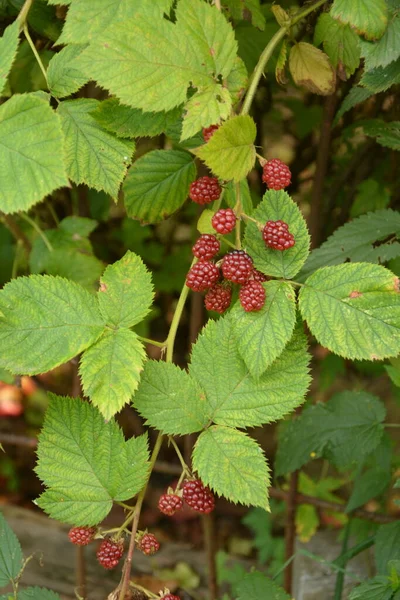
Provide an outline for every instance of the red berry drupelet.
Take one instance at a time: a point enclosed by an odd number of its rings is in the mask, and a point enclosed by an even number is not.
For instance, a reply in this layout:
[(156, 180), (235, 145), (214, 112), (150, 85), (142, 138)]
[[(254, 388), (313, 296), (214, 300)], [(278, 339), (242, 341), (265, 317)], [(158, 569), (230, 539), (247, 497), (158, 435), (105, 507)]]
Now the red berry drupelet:
[(218, 281), (220, 274), (218, 267), (213, 262), (207, 261), (200, 261), (193, 265), (186, 276), (186, 285), (194, 291), (198, 292), (207, 290), (211, 287)]
[(232, 291), (231, 287), (226, 285), (220, 284), (216, 284), (208, 291), (205, 297), (205, 305), (206, 309), (218, 312), (219, 314), (223, 314), (229, 307), (231, 303), (232, 295)]
[(196, 180), (191, 184), (189, 193), (189, 197), (195, 202), (201, 205), (207, 204), (215, 200), (219, 199), (221, 192), (221, 188), (217, 178), (213, 177), (204, 176)]
[(263, 307), (265, 303), (265, 299), (266, 295), (265, 290), (261, 283), (253, 280), (248, 282), (241, 287), (239, 294), (240, 303), (246, 312), (258, 311)]
[(168, 516), (172, 516), (178, 511), (182, 509), (183, 505), (182, 498), (175, 494), (168, 493), (162, 495), (159, 500), (158, 505), (159, 511)]
[(223, 235), (230, 233), (235, 228), (236, 222), (236, 215), (232, 209), (228, 208), (229, 209), (222, 209), (218, 210), (212, 218), (212, 225), (216, 232)]
[(93, 540), (96, 533), (97, 527), (74, 527), (76, 528), (71, 528), (68, 534), (70, 541), (74, 544), (80, 546), (85, 546), (89, 544)]
[(266, 245), (272, 249), (283, 251), (295, 246), (295, 237), (289, 232), (288, 225), (279, 219), (278, 221), (268, 221), (264, 227), (263, 232), (263, 238)]
[(193, 255), (197, 257), (200, 260), (209, 260), (213, 258), (220, 250), (220, 243), (218, 239), (213, 235), (207, 234), (202, 234), (198, 240), (197, 240), (192, 249)]
[(234, 250), (225, 255), (222, 262), (222, 272), (225, 279), (241, 285), (245, 284), (249, 279), (253, 270), (253, 260), (244, 250)]
[(140, 551), (149, 556), (153, 555), (159, 550), (160, 546), (159, 542), (153, 534), (149, 533), (144, 533), (138, 541), (138, 547)]
[(97, 551), (97, 557), (98, 561), (105, 569), (110, 570), (117, 566), (123, 554), (124, 548), (123, 540), (115, 541), (106, 537), (101, 543)]
[(213, 511), (215, 507), (215, 500), (211, 491), (203, 485), (203, 483), (199, 480), (194, 480), (192, 481), (186, 481), (183, 486), (183, 497), (185, 501), (191, 508), (200, 513), (207, 514)]
[(177, 596), (170, 593), (166, 593), (168, 594), (161, 596), (160, 600), (181, 600), (181, 598)]
[(254, 268), (251, 274), (250, 280), (261, 282), (265, 282), (269, 279), (268, 278), (266, 275)]
[(204, 128), (203, 128), (202, 132), (203, 136), (205, 142), (208, 142), (215, 132), (215, 131), (219, 129), (219, 125), (215, 125), (215, 124), (208, 127)]
[(288, 166), (284, 163), (278, 159), (273, 159), (266, 162), (263, 167), (263, 172), (262, 179), (267, 185), (270, 189), (277, 190), (281, 190), (289, 186), (291, 182), (291, 172)]

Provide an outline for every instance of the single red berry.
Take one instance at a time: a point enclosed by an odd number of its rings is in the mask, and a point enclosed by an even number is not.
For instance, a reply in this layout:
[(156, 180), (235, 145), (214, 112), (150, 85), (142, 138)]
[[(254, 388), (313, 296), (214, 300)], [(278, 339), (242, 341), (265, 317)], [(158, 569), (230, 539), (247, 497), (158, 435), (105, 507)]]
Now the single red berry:
[(149, 533), (144, 533), (138, 542), (138, 549), (148, 556), (155, 554), (159, 549), (160, 545), (156, 538), (153, 534)]
[(200, 260), (209, 260), (213, 258), (219, 252), (220, 248), (220, 243), (218, 239), (213, 235), (207, 234), (203, 234), (196, 242), (192, 249), (193, 255), (197, 257)]
[(158, 505), (159, 510), (164, 514), (171, 516), (176, 512), (182, 509), (183, 505), (182, 498), (175, 494), (167, 494), (162, 495), (159, 500)]
[(295, 246), (295, 237), (289, 232), (288, 225), (279, 219), (278, 221), (268, 221), (263, 230), (263, 238), (267, 246), (273, 249), (283, 251)]
[(212, 262), (206, 261), (200, 261), (191, 267), (186, 278), (186, 285), (193, 290), (198, 292), (207, 290), (215, 284), (219, 278), (220, 275), (218, 267)]
[(211, 125), (211, 126), (204, 128), (203, 128), (202, 132), (205, 143), (206, 142), (210, 141), (209, 140), (215, 132), (215, 131), (219, 129), (219, 125)]
[(231, 303), (232, 295), (232, 290), (229, 286), (221, 284), (217, 284), (210, 288), (205, 297), (205, 306), (207, 310), (215, 311), (221, 314), (225, 312), (229, 307)]
[(212, 225), (215, 230), (220, 234), (227, 234), (231, 232), (235, 228), (236, 222), (236, 215), (232, 209), (228, 208), (229, 209), (221, 209), (216, 212), (212, 218)]
[(225, 255), (222, 262), (222, 272), (225, 278), (226, 279), (235, 283), (244, 284), (248, 281), (253, 270), (253, 260), (244, 250), (234, 250)]
[(204, 176), (196, 180), (191, 184), (189, 193), (189, 197), (195, 202), (202, 205), (207, 204), (215, 200), (219, 199), (221, 192), (221, 188), (217, 178), (213, 177)]
[(167, 594), (162, 596), (161, 596), (160, 600), (181, 600), (180, 597), (177, 596), (170, 593)]
[(261, 309), (264, 306), (266, 294), (263, 285), (258, 281), (249, 281), (241, 287), (239, 294), (239, 298), (242, 306), (246, 312), (257, 311)]
[(74, 544), (80, 546), (85, 546), (89, 544), (93, 540), (96, 533), (97, 527), (74, 527), (76, 528), (71, 528), (68, 534), (70, 541)]
[(268, 280), (268, 278), (266, 275), (254, 268), (251, 274), (250, 279), (251, 280), (260, 282), (264, 282)]
[(291, 172), (288, 166), (284, 163), (278, 159), (273, 159), (268, 161), (267, 161), (263, 167), (263, 172), (262, 179), (267, 185), (270, 189), (277, 190), (281, 190), (289, 186), (291, 182)]
[(123, 540), (115, 541), (106, 537), (101, 543), (97, 551), (97, 558), (99, 563), (106, 569), (111, 570), (117, 566), (123, 554), (124, 548)]
[(203, 485), (203, 483), (199, 480), (195, 480), (191, 481), (186, 481), (183, 486), (183, 497), (188, 506), (200, 513), (207, 514), (213, 511), (215, 506), (215, 500), (211, 491)]

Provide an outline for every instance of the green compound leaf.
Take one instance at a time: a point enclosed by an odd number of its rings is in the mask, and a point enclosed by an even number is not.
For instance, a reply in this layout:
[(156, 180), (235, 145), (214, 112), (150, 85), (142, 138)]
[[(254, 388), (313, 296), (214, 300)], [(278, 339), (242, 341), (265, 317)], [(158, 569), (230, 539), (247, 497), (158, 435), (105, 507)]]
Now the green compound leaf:
[(400, 83), (400, 58), (399, 58), (385, 67), (378, 67), (369, 71), (365, 71), (360, 80), (358, 85), (365, 87), (374, 93), (384, 92), (392, 86)]
[(87, 83), (88, 77), (82, 74), (80, 70), (74, 66), (73, 62), (87, 46), (83, 44), (65, 46), (59, 53), (53, 56), (48, 65), (47, 75), (50, 91), (52, 95), (58, 98), (63, 98), (77, 92), (81, 87)]
[(394, 121), (387, 123), (379, 119), (378, 119), (368, 121), (363, 124), (363, 128), (364, 132), (367, 136), (374, 137), (379, 144), (383, 146), (388, 147), (394, 150), (400, 150), (400, 121)]
[(253, 378), (238, 352), (233, 320), (230, 316), (208, 323), (193, 348), (190, 373), (198, 382), (205, 393), (209, 408), (210, 419), (219, 424), (240, 427), (255, 426), (280, 419), (302, 403), (310, 381), (308, 370), (309, 356), (307, 352), (307, 343), (304, 334), (298, 330), (282, 353), (258, 380)]
[(364, 505), (372, 499), (380, 496), (385, 491), (391, 480), (390, 471), (379, 467), (374, 467), (367, 470), (355, 479), (353, 489), (346, 508), (346, 512), (350, 512), (359, 507)]
[(260, 377), (271, 363), (280, 355), (292, 336), (296, 318), (296, 309), (295, 296), (292, 286), (286, 282), (276, 281), (269, 281), (263, 285), (266, 292), (266, 301), (262, 309), (256, 312), (245, 312), (239, 301), (231, 312), (234, 325), (234, 332), (239, 353), (253, 377)]
[(18, 594), (18, 600), (60, 600), (60, 596), (52, 591), (47, 589), (36, 587), (30, 587), (25, 589), (19, 589)]
[(351, 592), (348, 600), (397, 600), (397, 598), (393, 596), (393, 589), (387, 577), (383, 576), (378, 576), (355, 587)]
[(18, 374), (33, 374), (44, 373), (69, 360), (95, 342), (104, 330), (104, 324), (94, 296), (77, 284), (59, 277), (32, 275), (33, 276), (16, 278), (6, 285), (0, 293), (0, 343), (2, 350), (0, 360), (0, 366)]
[(137, 160), (130, 169), (123, 187), (125, 205), (127, 210), (128, 216), (146, 222), (158, 222), (170, 215), (182, 206), (188, 195), (190, 184), (196, 179), (196, 168), (193, 158), (189, 153), (177, 150), (156, 150), (146, 154)]
[(7, 81), (7, 78), (17, 53), (19, 42), (19, 22), (15, 21), (5, 29), (3, 35), (0, 39), (0, 96), (1, 96)]
[(108, 266), (100, 280), (100, 288), (98, 294), (98, 298), (100, 310), (106, 322), (111, 325), (129, 328), (141, 321), (149, 312), (153, 299), (154, 294), (151, 276), (140, 257), (129, 250), (120, 260), (113, 264)]
[(233, 19), (240, 20), (248, 20), (249, 12), (251, 17), (251, 23), (256, 27), (262, 30), (265, 28), (265, 18), (260, 6), (260, 0), (224, 0), (224, 4), (228, 9)]
[(6, 213), (10, 213), (26, 210), (56, 189), (68, 184), (63, 161), (63, 141), (60, 123), (57, 116), (46, 101), (34, 94), (15, 95), (0, 107), (0, 136), (2, 147), (2, 158), (0, 166), (0, 179), (2, 183), (0, 190), (0, 210)]
[(44, 425), (39, 438), (36, 472), (47, 488), (36, 502), (49, 516), (76, 526), (95, 525), (102, 521), (111, 509), (113, 500), (126, 500), (134, 496), (142, 489), (148, 475), (148, 460), (147, 439), (138, 438), (125, 442), (123, 433), (114, 420), (105, 422), (101, 414), (92, 405), (79, 399), (63, 398), (51, 395), (51, 402), (46, 414)]
[(23, 557), (19, 541), (14, 533), (6, 521), (2, 513), (0, 513), (0, 587), (5, 587), (18, 576), (23, 564)]
[(118, 329), (120, 330), (107, 331), (102, 338), (84, 352), (81, 361), (79, 370), (85, 395), (89, 396), (91, 401), (100, 411), (105, 419), (109, 419), (122, 409), (125, 404), (129, 402), (139, 384), (140, 375), (145, 357), (145, 351), (136, 334), (128, 329)]
[(268, 248), (263, 240), (262, 233), (254, 222), (247, 222), (244, 244), (254, 261), (255, 267), (267, 275), (291, 279), (298, 273), (304, 264), (309, 253), (310, 238), (306, 223), (297, 205), (286, 192), (270, 190), (266, 192), (262, 201), (252, 215), (262, 226), (269, 220), (275, 221), (281, 220), (287, 223), (290, 231), (294, 236), (296, 241), (295, 246), (285, 251), (279, 251)]
[(203, 482), (218, 494), (235, 503), (254, 506), (258, 506), (269, 511), (268, 494), (268, 488), (270, 484), (269, 468), (261, 448), (255, 441), (246, 434), (230, 428), (218, 425), (211, 427), (202, 433), (196, 443), (193, 453), (193, 467)]
[(256, 127), (252, 118), (246, 115), (240, 115), (232, 118), (221, 126), (213, 135), (208, 143), (198, 148), (196, 152), (197, 156), (203, 160), (213, 173), (221, 179), (239, 181), (245, 178), (254, 165), (256, 156), (256, 151), (254, 145), (256, 134)]
[(65, 138), (65, 150), (67, 170), (70, 178), (77, 184), (83, 183), (97, 190), (103, 190), (115, 199), (117, 198), (120, 185), (125, 176), (135, 148), (134, 142), (117, 139), (115, 136), (103, 130), (90, 114), (99, 105), (98, 101), (90, 99), (80, 99), (61, 102), (57, 111), (61, 118), (62, 126)]
[(375, 546), (375, 559), (377, 571), (379, 574), (383, 574), (387, 573), (388, 562), (391, 560), (400, 560), (400, 521), (396, 521), (392, 523), (380, 526), (376, 535)]
[(360, 41), (361, 49), (361, 54), (364, 58), (365, 62), (365, 70), (369, 71), (378, 67), (385, 67), (395, 60), (397, 60), (400, 55), (400, 48), (398, 42), (400, 35), (400, 15), (398, 11), (391, 13), (389, 22), (384, 34), (379, 41), (374, 43), (362, 40)]
[(331, 62), (335, 68), (344, 67), (348, 77), (354, 73), (360, 62), (360, 54), (359, 41), (360, 39), (354, 31), (349, 25), (345, 25), (332, 18), (328, 13), (322, 13), (319, 18), (314, 33), (314, 42), (318, 47), (322, 42), (324, 50), (329, 57)]
[(300, 291), (299, 302), (301, 312), (319, 343), (335, 353), (346, 358), (372, 360), (395, 356), (400, 353), (400, 297), (397, 278), (389, 271), (383, 267), (364, 263), (354, 263), (322, 268), (308, 278)]
[(145, 366), (139, 388), (134, 398), (134, 406), (146, 420), (146, 424), (170, 435), (183, 435), (202, 431), (209, 421), (209, 407), (201, 390), (196, 381), (185, 372), (175, 365), (156, 361), (148, 361)]
[(271, 579), (267, 577), (262, 573), (255, 571), (247, 574), (235, 587), (235, 591), (238, 596), (237, 600), (290, 600), (290, 596)]
[(348, 111), (355, 106), (363, 102), (375, 93), (367, 89), (361, 87), (355, 86), (350, 91), (344, 99), (338, 111), (335, 116), (334, 125), (336, 125), (341, 117)]
[(387, 5), (385, 0), (353, 0), (349, 3), (348, 0), (334, 0), (330, 13), (333, 18), (337, 19), (343, 23), (348, 24), (367, 39), (372, 40), (379, 39), (384, 33), (387, 25), (388, 17)]
[(220, 85), (212, 85), (195, 93), (186, 104), (181, 137), (182, 141), (191, 137), (197, 133), (202, 127), (206, 127), (228, 117), (231, 111), (232, 105), (232, 99), (228, 89)]

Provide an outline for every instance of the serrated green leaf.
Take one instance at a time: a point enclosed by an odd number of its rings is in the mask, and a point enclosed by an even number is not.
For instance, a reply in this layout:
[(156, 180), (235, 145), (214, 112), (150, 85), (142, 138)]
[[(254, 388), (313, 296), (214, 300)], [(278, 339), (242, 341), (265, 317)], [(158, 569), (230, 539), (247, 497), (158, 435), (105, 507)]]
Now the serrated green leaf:
[(142, 320), (149, 312), (153, 299), (153, 287), (150, 273), (139, 256), (129, 250), (120, 260), (108, 266), (100, 280), (100, 288), (98, 294), (98, 298), (100, 310), (107, 323), (115, 326), (130, 328)]
[(266, 301), (262, 309), (256, 312), (245, 312), (239, 301), (231, 311), (234, 325), (233, 329), (237, 344), (238, 350), (248, 369), (253, 377), (260, 377), (264, 372), (282, 352), (292, 336), (296, 319), (296, 310), (295, 295), (291, 285), (281, 281), (270, 281), (263, 284), (266, 292)]
[(185, 372), (175, 365), (156, 361), (148, 361), (145, 366), (139, 388), (134, 398), (134, 406), (146, 420), (146, 424), (170, 435), (181, 435), (193, 433), (203, 430), (209, 421), (209, 408), (202, 392), (196, 381)]
[(392, 382), (398, 387), (400, 387), (400, 370), (397, 366), (385, 365), (384, 366), (384, 367)]
[(132, 497), (142, 489), (148, 473), (148, 452), (144, 452), (144, 441), (125, 442), (122, 432), (114, 420), (106, 422), (96, 408), (80, 399), (63, 398), (51, 395), (51, 403), (46, 413), (44, 425), (39, 438), (36, 472), (47, 488), (37, 501), (38, 505), (52, 517), (74, 525), (95, 525), (102, 521), (111, 509), (114, 498), (122, 501)]
[(252, 24), (260, 29), (264, 29), (265, 25), (265, 18), (260, 6), (260, 0), (224, 0), (224, 4), (228, 9), (233, 19), (241, 20), (244, 19), (248, 20), (249, 12)]
[(289, 56), (289, 69), (295, 83), (300, 86), (304, 87), (313, 93), (325, 96), (333, 93), (336, 85), (336, 73), (329, 60), (328, 56), (323, 52), (311, 44), (304, 42), (299, 42), (292, 46)]
[(30, 587), (23, 589), (19, 589), (18, 594), (18, 600), (60, 600), (60, 596), (52, 591), (43, 588), (35, 587)]
[(367, 88), (374, 93), (384, 92), (392, 86), (400, 83), (400, 58), (385, 67), (378, 67), (369, 71), (365, 71), (358, 84)]
[(346, 508), (346, 512), (350, 512), (361, 506), (362, 506), (372, 499), (380, 496), (388, 486), (390, 482), (390, 471), (379, 467), (377, 467), (368, 469), (355, 479), (353, 489)]
[(359, 585), (352, 590), (349, 597), (349, 600), (392, 600), (393, 596), (393, 589), (389, 582), (387, 577), (378, 576)]
[(197, 156), (203, 160), (214, 174), (222, 179), (229, 180), (239, 181), (244, 178), (253, 167), (255, 162), (256, 152), (254, 145), (256, 134), (256, 127), (252, 118), (247, 115), (240, 115), (232, 118), (221, 126), (213, 135), (208, 143), (200, 147), (196, 152)]
[(262, 573), (256, 571), (249, 573), (235, 586), (236, 593), (238, 596), (237, 600), (290, 600), (290, 596), (271, 579)]
[(231, 95), (234, 106), (241, 98), (247, 88), (248, 80), (248, 74), (246, 66), (243, 60), (238, 56), (237, 56), (233, 67), (231, 71), (226, 80), (226, 84), (229, 91)]
[(103, 190), (115, 199), (117, 198), (120, 185), (126, 174), (135, 146), (133, 141), (120, 140), (108, 132), (103, 130), (91, 115), (98, 105), (98, 101), (91, 99), (79, 99), (62, 102), (59, 106), (58, 112), (60, 116), (65, 139), (65, 146), (66, 164), (69, 177), (77, 184), (83, 183), (97, 190)]
[(64, 231), (72, 235), (82, 237), (87, 237), (95, 230), (99, 223), (95, 220), (86, 217), (70, 216), (65, 218), (60, 222), (59, 227)]
[(143, 346), (135, 333), (127, 329), (120, 329), (106, 332), (97, 342), (85, 351), (81, 359), (79, 372), (81, 377), (84, 394), (89, 396), (91, 401), (100, 411), (105, 419), (109, 419), (122, 409), (125, 404), (129, 402), (139, 384), (140, 375), (145, 357), (145, 352)]
[(195, 135), (201, 128), (209, 126), (216, 123), (221, 119), (227, 119), (232, 109), (232, 99), (228, 89), (218, 84), (214, 84), (198, 91), (189, 99), (185, 106), (185, 111), (182, 129), (181, 142)]
[(383, 186), (381, 182), (371, 178), (367, 178), (358, 185), (357, 194), (351, 207), (350, 216), (353, 218), (372, 211), (385, 209), (390, 204), (390, 194), (387, 188)]
[(379, 41), (374, 43), (362, 40), (360, 41), (361, 49), (361, 54), (364, 58), (365, 70), (368, 71), (378, 67), (385, 67), (397, 59), (400, 55), (400, 48), (398, 42), (400, 35), (400, 15), (398, 10), (390, 15), (389, 21), (386, 29)]
[(363, 102), (373, 95), (374, 93), (367, 89), (358, 86), (354, 86), (350, 91), (344, 99), (335, 117), (334, 124), (337, 124), (340, 118), (348, 111), (355, 106)]
[(360, 62), (360, 56), (359, 37), (349, 25), (345, 25), (332, 18), (330, 14), (326, 13), (322, 13), (319, 17), (314, 33), (314, 43), (318, 46), (322, 43), (324, 50), (335, 68), (344, 67), (348, 77), (354, 73)]
[(8, 75), (16, 56), (19, 42), (19, 22), (15, 21), (5, 29), (3, 35), (0, 39), (0, 96), (1, 96), (6, 85)]
[[(253, 202), (248, 181), (246, 177), (245, 179), (241, 180), (239, 184), (240, 198), (241, 203), (244, 213), (248, 215), (252, 215), (253, 211)], [(225, 189), (224, 200), (228, 206), (234, 209), (237, 201), (237, 185), (233, 181), (226, 183)], [(215, 229), (206, 233), (215, 233)]]
[(245, 233), (244, 244), (254, 261), (255, 267), (267, 275), (289, 279), (293, 278), (303, 266), (309, 253), (310, 238), (306, 223), (297, 205), (286, 192), (270, 190), (264, 195), (263, 200), (251, 216), (263, 225), (268, 221), (282, 220), (288, 224), (290, 232), (294, 235), (296, 242), (292, 248), (281, 252), (267, 247), (263, 239), (262, 234), (255, 222), (248, 222)]
[(389, 271), (383, 267), (364, 263), (355, 263), (322, 268), (309, 277), (300, 291), (299, 304), (302, 315), (320, 344), (337, 354), (346, 358), (372, 360), (395, 356), (400, 353), (400, 296), (397, 285), (397, 278)]
[(367, 136), (374, 137), (379, 144), (383, 146), (388, 147), (394, 150), (400, 150), (400, 121), (394, 121), (387, 123), (379, 119), (375, 119), (363, 123), (363, 128), (364, 132)]
[(333, 18), (337, 19), (343, 23), (348, 24), (367, 39), (372, 40), (380, 38), (384, 33), (386, 28), (388, 19), (387, 10), (387, 5), (385, 0), (353, 0), (349, 3), (348, 0), (334, 0), (330, 13)]
[(0, 513), (0, 587), (5, 587), (14, 579), (18, 576), (23, 564), (23, 557), (20, 545), (18, 539), (6, 521), (2, 513)]
[(233, 502), (269, 509), (268, 496), (268, 487), (270, 483), (269, 469), (262, 450), (256, 442), (246, 434), (230, 428), (217, 425), (209, 428), (200, 435), (193, 450), (193, 467), (203, 482), (218, 494), (223, 496)]
[(224, 425), (242, 427), (259, 425), (279, 419), (301, 404), (309, 384), (308, 365), (309, 359), (305, 337), (302, 332), (297, 331), (282, 353), (258, 380), (253, 378), (238, 352), (233, 320), (229, 316), (209, 322), (193, 347), (190, 373), (198, 382), (206, 394), (210, 417), (215, 423)]
[(56, 189), (68, 184), (63, 162), (62, 135), (59, 119), (47, 102), (33, 94), (14, 95), (0, 107), (0, 135), (2, 146), (2, 158), (0, 166), (0, 209), (6, 213), (10, 213), (26, 210)]
[(158, 222), (171, 214), (181, 207), (187, 197), (190, 185), (196, 179), (196, 167), (192, 157), (189, 153), (177, 150), (156, 150), (146, 154), (137, 160), (130, 169), (123, 187), (125, 206), (130, 217), (146, 222)]
[(48, 371), (69, 360), (95, 342), (104, 330), (104, 324), (96, 300), (88, 291), (74, 283), (59, 277), (32, 275), (33, 276), (16, 278), (6, 285), (0, 293), (0, 340), (2, 351), (0, 358), (0, 365), (16, 374), (36, 374)]
[(63, 98), (77, 92), (81, 87), (87, 83), (88, 77), (82, 74), (80, 70), (74, 66), (73, 62), (87, 46), (84, 44), (68, 45), (58, 53), (53, 56), (49, 63), (47, 73), (49, 88), (52, 95), (58, 98)]
[(386, 574), (389, 560), (400, 560), (400, 521), (395, 521), (395, 522), (383, 525), (380, 526), (376, 535), (375, 542), (375, 561), (378, 574)]

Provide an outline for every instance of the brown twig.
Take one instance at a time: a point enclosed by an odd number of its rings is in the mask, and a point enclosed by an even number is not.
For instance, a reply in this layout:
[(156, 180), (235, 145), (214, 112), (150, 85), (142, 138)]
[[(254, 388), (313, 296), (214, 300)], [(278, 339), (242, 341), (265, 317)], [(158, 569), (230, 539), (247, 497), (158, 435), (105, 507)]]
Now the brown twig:
[(37, 447), (37, 440), (36, 438), (0, 432), (0, 443), (6, 445), (35, 448)]
[(16, 240), (21, 242), (25, 250), (29, 253), (32, 247), (29, 239), (16, 222), (12, 216), (1, 213), (0, 219), (8, 230), (9, 230)]
[(213, 513), (211, 513), (202, 517), (207, 562), (208, 572), (208, 596), (209, 600), (216, 600), (219, 596), (217, 580), (216, 553), (215, 526), (214, 517)]
[(82, 598), (86, 598), (86, 562), (84, 552), (84, 548), (79, 546), (76, 549), (76, 574), (77, 590), (79, 594)]
[[(287, 502), (285, 532), (285, 561), (288, 561), (294, 555), (295, 547), (296, 530), (295, 523), (297, 500), (297, 491), (299, 475), (299, 471), (296, 471), (291, 474), (289, 490), (286, 501)], [(284, 588), (289, 595), (291, 595), (292, 585), (293, 561), (289, 561), (284, 573)]]

